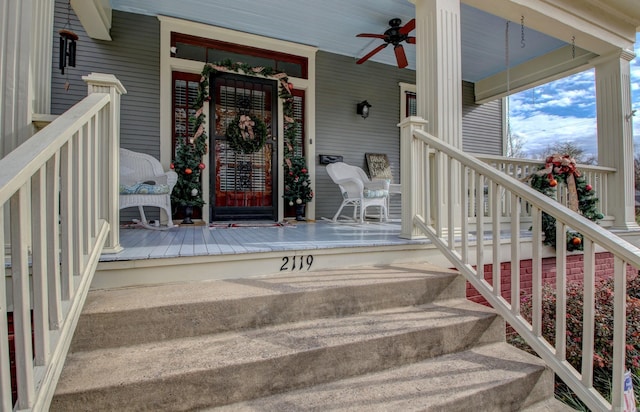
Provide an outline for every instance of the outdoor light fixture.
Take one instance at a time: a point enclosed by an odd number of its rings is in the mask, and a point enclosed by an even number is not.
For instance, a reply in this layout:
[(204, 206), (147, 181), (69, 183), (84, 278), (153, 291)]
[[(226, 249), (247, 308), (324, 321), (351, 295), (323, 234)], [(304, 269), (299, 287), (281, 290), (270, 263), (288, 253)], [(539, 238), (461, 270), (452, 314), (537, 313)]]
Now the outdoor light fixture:
[(361, 115), (362, 117), (366, 119), (369, 115), (369, 111), (370, 107), (373, 107), (365, 100), (357, 104), (357, 114)]

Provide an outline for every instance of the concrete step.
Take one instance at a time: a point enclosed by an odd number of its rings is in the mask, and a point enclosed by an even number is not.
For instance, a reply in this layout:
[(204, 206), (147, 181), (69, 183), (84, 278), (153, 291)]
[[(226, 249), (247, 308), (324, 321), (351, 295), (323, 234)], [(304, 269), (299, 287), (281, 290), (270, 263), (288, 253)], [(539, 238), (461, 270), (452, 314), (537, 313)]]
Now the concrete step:
[[(461, 299), (452, 299), (416, 306), (397, 307), (347, 316), (307, 320), (264, 327), (119, 347), (77, 352), (69, 354), (51, 406), (52, 411), (192, 410), (229, 404), (397, 367), (491, 343), (504, 341), (504, 321), (487, 308)], [(529, 370), (531, 363), (507, 357), (507, 364), (498, 362), (507, 355), (484, 353), (486, 365), (495, 364), (499, 370), (493, 373), (499, 381), (511, 371)], [(437, 374), (448, 382), (465, 379), (466, 372), (476, 361), (460, 361), (462, 370), (457, 372), (453, 358)], [(531, 385), (520, 383), (517, 387), (531, 389)], [(380, 278), (373, 277), (373, 283), (380, 283)]]
[(209, 409), (216, 412), (271, 411), (285, 412), (292, 411), (444, 411), (545, 411), (541, 407), (560, 405), (548, 401), (549, 391), (553, 384), (553, 375), (539, 359), (520, 351), (505, 343), (496, 343), (476, 347), (468, 350), (366, 375), (336, 381), (304, 389)]
[(149, 342), (210, 334), (324, 317), (338, 317), (375, 310), (403, 306), (420, 305), (444, 299), (465, 297), (465, 281), (454, 272), (427, 264), (396, 264), (382, 267), (363, 267), (316, 272), (305, 275), (288, 274), (279, 276), (175, 284), (90, 291), (72, 342), (71, 352), (126, 346)]

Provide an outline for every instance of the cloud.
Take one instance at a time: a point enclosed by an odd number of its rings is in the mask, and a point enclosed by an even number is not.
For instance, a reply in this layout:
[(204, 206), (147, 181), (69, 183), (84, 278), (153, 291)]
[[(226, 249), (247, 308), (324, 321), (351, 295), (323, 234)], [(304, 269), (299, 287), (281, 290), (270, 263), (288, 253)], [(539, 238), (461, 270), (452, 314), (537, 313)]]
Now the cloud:
[[(546, 148), (557, 142), (573, 142), (585, 150), (585, 154), (597, 155), (597, 127), (596, 114), (595, 71), (592, 69), (539, 86), (510, 96), (509, 101), (510, 110), (508, 120), (510, 130), (513, 137), (521, 141), (524, 152), (529, 156), (535, 157)], [(634, 120), (633, 134), (636, 145), (636, 150), (640, 152), (640, 58), (636, 57), (630, 64), (632, 103), (632, 108), (637, 110)], [(636, 38), (635, 54), (640, 55), (640, 32)]]

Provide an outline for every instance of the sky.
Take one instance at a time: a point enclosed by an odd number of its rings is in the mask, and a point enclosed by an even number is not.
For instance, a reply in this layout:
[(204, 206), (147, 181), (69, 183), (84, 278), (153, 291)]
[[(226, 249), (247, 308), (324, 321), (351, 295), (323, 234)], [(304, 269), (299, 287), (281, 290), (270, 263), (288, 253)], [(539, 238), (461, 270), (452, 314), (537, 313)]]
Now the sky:
[[(513, 138), (522, 143), (522, 149), (526, 158), (539, 158), (544, 149), (556, 142), (573, 142), (585, 151), (585, 156), (597, 154), (596, 106), (595, 93), (595, 74), (593, 69), (512, 95), (509, 99), (509, 107), (508, 124)], [(631, 79), (632, 109), (637, 109), (633, 122), (633, 132), (636, 153), (640, 153), (640, 33), (636, 33), (635, 57), (631, 62)]]

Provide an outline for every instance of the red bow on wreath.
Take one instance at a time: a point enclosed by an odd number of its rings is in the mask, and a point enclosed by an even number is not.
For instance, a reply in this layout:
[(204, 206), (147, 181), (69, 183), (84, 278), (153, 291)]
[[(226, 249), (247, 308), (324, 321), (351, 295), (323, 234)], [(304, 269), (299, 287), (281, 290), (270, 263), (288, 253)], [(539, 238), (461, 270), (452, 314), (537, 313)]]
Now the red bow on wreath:
[(242, 136), (244, 140), (251, 139), (253, 141), (254, 137), (253, 127), (255, 126), (255, 122), (247, 115), (241, 115), (239, 121), (238, 125), (240, 129)]
[(575, 159), (567, 155), (554, 154), (547, 157), (545, 161), (545, 168), (538, 172), (539, 175), (547, 175), (550, 181), (554, 179), (554, 174), (559, 175), (564, 175), (567, 184), (569, 197), (568, 199), (569, 207), (576, 212), (579, 210), (579, 203), (575, 178), (580, 177), (580, 173), (577, 168)]

